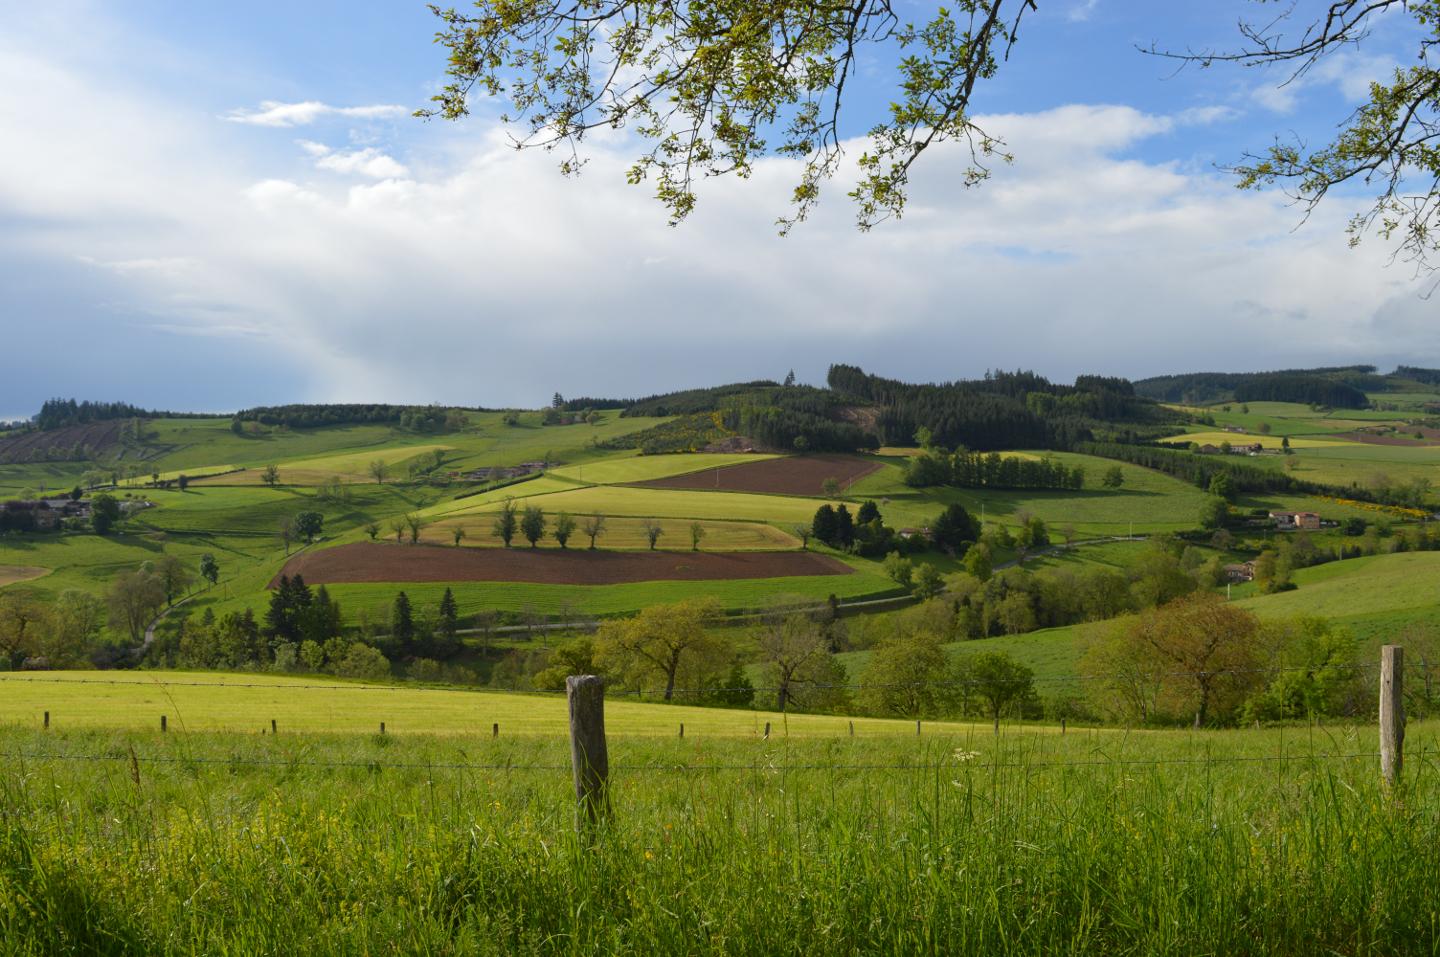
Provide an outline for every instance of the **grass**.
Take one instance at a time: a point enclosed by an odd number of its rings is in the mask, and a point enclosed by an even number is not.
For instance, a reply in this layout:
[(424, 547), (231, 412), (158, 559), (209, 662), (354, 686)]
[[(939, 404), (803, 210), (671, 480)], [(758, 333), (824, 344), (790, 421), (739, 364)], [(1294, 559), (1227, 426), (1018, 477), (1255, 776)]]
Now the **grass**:
[[(768, 525), (750, 522), (708, 520), (699, 522), (705, 533), (701, 546), (708, 551), (797, 550), (802, 545), (799, 539)], [(503, 543), (493, 535), (492, 523), (485, 513), (471, 513), (464, 516), (442, 519), (425, 527), (421, 535), (421, 541), (448, 545), (453, 543), (453, 530), (458, 527), (464, 531), (463, 546), (499, 547)], [(605, 531), (597, 540), (597, 545), (612, 550), (642, 550), (648, 548), (648, 539), (641, 518), (607, 518)], [(690, 540), (690, 523), (672, 520), (660, 523), (663, 530), (661, 544), (671, 548), (687, 546)], [(570, 548), (588, 547), (588, 540), (578, 528), (585, 518), (576, 515), (577, 529), (569, 543)], [(547, 535), (542, 547), (556, 547), (554, 540)], [(551, 532), (554, 527), (554, 513), (549, 516)]]
[(1338, 446), (1361, 444), (1341, 439), (1333, 439), (1283, 436), (1274, 434), (1240, 434), (1210, 431), (1212, 432), (1198, 432), (1170, 438), (1164, 441), (1171, 442), (1184, 441), (1219, 446), (1223, 441), (1235, 445), (1245, 444), (1250, 445), (1259, 444), (1266, 449), (1280, 449), (1287, 438), (1293, 449), (1311, 448), (1326, 449)]
[(592, 484), (619, 484), (646, 481), (774, 458), (778, 456), (752, 453), (740, 454), (705, 453), (701, 454), (666, 454), (642, 456), (637, 454), (551, 470), (554, 475)]
[(933, 728), (923, 735), (803, 736), (758, 737), (747, 713), (735, 737), (691, 730), (672, 736), (684, 710), (661, 708), (667, 735), (622, 731), (626, 709), (609, 703), (612, 822), (585, 837), (575, 833), (567, 740), (557, 730), (489, 738), (488, 714), (476, 707), (470, 734), (256, 734), (257, 714), (243, 733), (125, 731), (3, 728), (0, 746), (11, 758), (0, 771), (0, 939), (12, 954), (368, 953), (925, 954), (1408, 954), (1434, 949), (1433, 850), (1440, 838), (1433, 723), (1409, 728), (1404, 801), (1390, 800), (1377, 782), (1374, 727), (1183, 733), (1085, 732), (1009, 727), (998, 737), (974, 728)]
[[(515, 613), (532, 612), (563, 618), (619, 615), (657, 604), (673, 603), (692, 598), (713, 597), (729, 610), (755, 610), (779, 596), (795, 595), (823, 602), (831, 593), (846, 601), (885, 597), (900, 593), (892, 581), (876, 571), (858, 570), (854, 574), (694, 582), (656, 581), (606, 585), (563, 585), (499, 582), (336, 584), (326, 587), (352, 620), (361, 613), (386, 622), (397, 591), (404, 590), (413, 604), (436, 606), (446, 588), (451, 588), (462, 616), (489, 610)], [(217, 605), (217, 613), (247, 604), (262, 607), (248, 598)]]
[[(383, 461), (390, 470), (391, 477), (401, 477), (407, 465), (413, 462), (422, 462), (427, 465), (433, 462), (432, 454), (437, 451), (451, 452), (454, 448), (449, 445), (429, 443), (338, 455), (319, 458), (288, 461), (277, 469), (281, 484), (306, 486), (315, 485), (337, 478), (349, 483), (371, 483), (375, 481), (369, 470), (370, 464), (377, 460)], [(197, 485), (262, 485), (263, 469), (251, 468), (241, 472), (197, 479)]]
[(1028, 512), (1047, 522), (1055, 535), (1066, 525), (1073, 525), (1079, 533), (1089, 536), (1127, 535), (1132, 527), (1136, 533), (1193, 530), (1205, 494), (1194, 486), (1149, 469), (1120, 463), (1124, 484), (1118, 491), (1098, 488), (1101, 474), (1119, 462), (1071, 453), (1051, 453), (1053, 457), (1072, 467), (1079, 466), (1086, 470), (1086, 488), (1080, 491), (996, 490), (937, 488), (915, 489), (903, 484), (903, 470), (893, 463), (855, 483), (851, 497), (876, 499), (887, 523), (896, 526), (920, 526), (933, 520), (947, 502), (957, 501), (978, 517), (983, 513), (986, 520), (1015, 525), (1021, 512)]

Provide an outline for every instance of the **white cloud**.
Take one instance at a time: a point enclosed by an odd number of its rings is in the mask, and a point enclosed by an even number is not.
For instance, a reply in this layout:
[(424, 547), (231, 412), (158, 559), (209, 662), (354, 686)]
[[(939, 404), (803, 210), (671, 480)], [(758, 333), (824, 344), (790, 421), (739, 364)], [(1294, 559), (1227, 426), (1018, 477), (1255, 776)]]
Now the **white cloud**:
[(336, 116), (357, 119), (380, 119), (397, 117), (407, 112), (405, 106), (380, 104), (346, 107), (337, 107), (317, 101), (306, 101), (295, 103), (266, 100), (256, 109), (237, 108), (224, 117), (232, 122), (261, 126), (282, 128), (309, 125), (324, 117)]
[(1067, 14), (1067, 18), (1072, 22), (1081, 22), (1088, 21), (1095, 11), (1099, 4), (1099, 0), (1083, 0), (1079, 4), (1071, 8)]
[(1298, 78), (1277, 72), (1285, 66), (1270, 67), (1272, 81), (1256, 87), (1251, 94), (1252, 99), (1261, 106), (1273, 112), (1287, 114), (1295, 112), (1305, 91), (1326, 87), (1334, 87), (1347, 102), (1357, 103), (1367, 98), (1371, 83), (1387, 80), (1398, 66), (1393, 57), (1352, 51), (1341, 51), (1328, 56)]
[(328, 153), (319, 157), (315, 163), (318, 168), (344, 174), (358, 174), (378, 179), (403, 177), (409, 174), (407, 167), (385, 154), (374, 148)]
[[(253, 341), (305, 371), (296, 399), (541, 403), (553, 392), (623, 395), (786, 372), (817, 382), (829, 361), (851, 361), (900, 378), (955, 378), (997, 367), (1030, 367), (1059, 378), (1083, 371), (1124, 374), (1395, 358), (1397, 340), (1416, 364), (1440, 364), (1440, 332), (1407, 276), (1384, 268), (1379, 243), (1348, 250), (1342, 229), (1349, 210), (1332, 201), (1299, 233), (1296, 212), (1275, 195), (1237, 192), (1228, 180), (1172, 162), (1140, 161), (1135, 149), (1186, 124), (1220, 121), (1217, 111), (1160, 116), (1117, 105), (1073, 105), (1038, 113), (981, 117), (1018, 157), (976, 191), (955, 187), (966, 157), (958, 146), (935, 148), (917, 168), (906, 218), (863, 235), (853, 228), (843, 180), (829, 185), (821, 209), (788, 239), (775, 238), (773, 223), (797, 178), (796, 164), (779, 158), (759, 163), (749, 181), (707, 180), (694, 218), (672, 229), (647, 188), (624, 184), (634, 143), (597, 143), (582, 178), (562, 178), (551, 154), (513, 151), (495, 129), (457, 130), (440, 151), (409, 151), (413, 173), (376, 148), (336, 150), (312, 139), (298, 145), (316, 164), (343, 156), (346, 170), (378, 181), (297, 180), (273, 155), (236, 156), (236, 132), (26, 56), (0, 44), (0, 141), (27, 143), (27, 149), (0, 151), (0, 280), (10, 251), (23, 250), (28, 261), (67, 263), (89, 256), (108, 284), (87, 304), (97, 328), (119, 312), (191, 350), (212, 339), (237, 353)], [(177, 365), (138, 342), (124, 364), (137, 383)], [(256, 388), (258, 369), (240, 367), (203, 376)], [(38, 84), (74, 108), (60, 116), (27, 93)], [(165, 404), (209, 406), (206, 395), (186, 393)], [(12, 286), (0, 281), (0, 313), (6, 313)]]

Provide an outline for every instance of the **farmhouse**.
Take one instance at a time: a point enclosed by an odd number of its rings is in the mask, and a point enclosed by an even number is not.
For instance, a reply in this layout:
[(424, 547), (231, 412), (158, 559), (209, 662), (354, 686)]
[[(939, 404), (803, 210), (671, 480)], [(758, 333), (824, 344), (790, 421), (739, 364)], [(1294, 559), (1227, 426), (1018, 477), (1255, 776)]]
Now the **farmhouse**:
[(1255, 576), (1255, 561), (1225, 565), (1223, 570), (1229, 583), (1240, 583), (1253, 581)]
[(1320, 518), (1317, 513), (1309, 512), (1270, 512), (1269, 516), (1275, 523), (1276, 528), (1283, 531), (1294, 530), (1318, 530), (1321, 526)]
[(1251, 455), (1260, 453), (1264, 451), (1262, 443), (1256, 442), (1254, 443), (1240, 444), (1232, 445), (1230, 449), (1230, 454)]

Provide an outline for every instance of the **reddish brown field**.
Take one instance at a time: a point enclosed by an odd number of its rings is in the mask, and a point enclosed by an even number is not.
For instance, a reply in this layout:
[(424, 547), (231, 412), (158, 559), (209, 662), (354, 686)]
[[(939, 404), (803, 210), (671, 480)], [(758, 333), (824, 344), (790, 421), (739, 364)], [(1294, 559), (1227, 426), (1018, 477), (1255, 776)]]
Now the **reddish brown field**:
[(851, 574), (852, 568), (833, 558), (809, 552), (759, 552), (723, 553), (658, 551), (635, 552), (513, 548), (465, 548), (361, 542), (297, 555), (285, 565), (282, 574), (302, 574), (307, 584), (387, 582), (444, 582), (471, 581), (598, 585), (664, 580), (704, 581)]
[(843, 491), (852, 482), (882, 468), (881, 464), (856, 457), (840, 455), (815, 455), (811, 456), (795, 456), (744, 463), (643, 482), (634, 484), (640, 487), (691, 490), (712, 490), (811, 496), (821, 496), (821, 486), (827, 478), (836, 478)]

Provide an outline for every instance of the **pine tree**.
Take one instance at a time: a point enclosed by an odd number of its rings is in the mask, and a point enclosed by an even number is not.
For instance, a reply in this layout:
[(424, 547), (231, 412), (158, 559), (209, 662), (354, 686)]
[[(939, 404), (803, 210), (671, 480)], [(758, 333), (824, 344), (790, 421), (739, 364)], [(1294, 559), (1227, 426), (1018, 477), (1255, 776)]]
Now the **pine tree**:
[(399, 591), (396, 596), (392, 610), (391, 621), (391, 636), (402, 647), (408, 646), (414, 641), (415, 631), (412, 610), (408, 597), (404, 591)]

